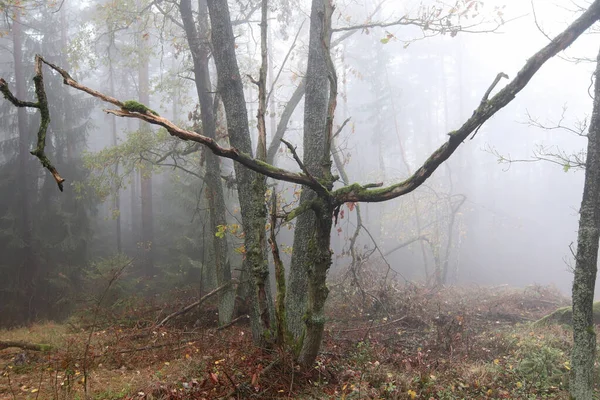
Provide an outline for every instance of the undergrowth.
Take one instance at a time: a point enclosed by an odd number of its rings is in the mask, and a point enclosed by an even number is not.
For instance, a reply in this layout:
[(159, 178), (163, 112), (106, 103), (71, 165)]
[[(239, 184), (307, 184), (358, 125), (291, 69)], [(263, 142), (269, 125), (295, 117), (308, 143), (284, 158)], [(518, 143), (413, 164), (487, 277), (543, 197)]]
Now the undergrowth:
[(342, 279), (331, 285), (327, 324), (321, 353), (312, 371), (300, 371), (288, 354), (275, 350), (262, 350), (253, 346), (247, 322), (219, 330), (214, 326), (216, 308), (210, 303), (165, 327), (152, 329), (154, 320), (191, 300), (180, 293), (170, 301), (145, 303), (134, 299), (114, 302), (106, 306), (90, 340), (89, 316), (84, 312), (64, 324), (42, 323), (25, 328), (0, 331), (0, 339), (50, 344), (53, 351), (35, 352), (12, 348), (0, 351), (0, 399), (84, 399), (82, 364), (86, 346), (88, 350), (88, 399), (206, 399), (221, 398), (360, 399), (568, 399), (569, 354), (571, 345), (571, 331), (564, 325), (535, 326), (530, 323), (568, 302), (553, 288), (531, 286), (525, 289), (480, 287), (435, 289), (412, 284), (382, 283), (381, 276), (362, 276), (361, 287), (346, 284)]

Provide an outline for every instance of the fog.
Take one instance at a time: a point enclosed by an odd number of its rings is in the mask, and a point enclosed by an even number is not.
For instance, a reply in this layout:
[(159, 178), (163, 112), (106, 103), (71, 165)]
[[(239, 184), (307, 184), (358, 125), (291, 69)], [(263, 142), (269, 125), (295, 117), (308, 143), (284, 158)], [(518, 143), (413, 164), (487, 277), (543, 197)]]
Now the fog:
[[(547, 62), (515, 100), (491, 118), (444, 163), (425, 183), (411, 194), (386, 202), (360, 204), (365, 230), (360, 232), (356, 247), (369, 264), (392, 269), (395, 279), (425, 283), (446, 260), (448, 267), (447, 285), (515, 286), (552, 285), (570, 295), (578, 217), (583, 187), (583, 169), (559, 161), (551, 154), (578, 155), (586, 148), (586, 138), (574, 133), (592, 110), (591, 86), (598, 32), (588, 32), (564, 53)], [(513, 78), (525, 62), (578, 15), (573, 1), (488, 1), (467, 12), (460, 23), (467, 32), (436, 34), (418, 27), (391, 24), (405, 14), (418, 18), (424, 7), (442, 7), (439, 2), (389, 1), (378, 3), (367, 1), (338, 2), (333, 18), (332, 56), (338, 76), (338, 98), (334, 132), (349, 118), (335, 139), (350, 182), (391, 184), (408, 178), (473, 112), (499, 72)], [(118, 214), (124, 254), (138, 255), (142, 242), (140, 181), (153, 174), (152, 199), (155, 263), (164, 278), (176, 287), (209, 278), (204, 267), (214, 255), (209, 245), (216, 233), (210, 231), (203, 185), (205, 150), (150, 168), (147, 160), (187, 146), (152, 127), (154, 133), (127, 140), (129, 133), (138, 129), (138, 123), (101, 112), (110, 106), (69, 88), (72, 103), (50, 102), (53, 124), (70, 114), (58, 103), (83, 115), (69, 127), (87, 140), (74, 157), (87, 172), (79, 176), (65, 167), (66, 193), (50, 192), (51, 178), (32, 156), (28, 161), (34, 224), (41, 220), (50, 205), (72, 210), (65, 202), (86, 199), (84, 220), (73, 220), (65, 237), (85, 235), (85, 249), (69, 262), (76, 271), (117, 253), (115, 226)], [(192, 117), (199, 101), (193, 84), (192, 63), (177, 9), (170, 3), (163, 9), (148, 6), (137, 20), (127, 7), (99, 1), (66, 2), (61, 10), (31, 5), (23, 16), (23, 59), (28, 98), (32, 98), (33, 53), (39, 53), (68, 70), (83, 84), (123, 100), (140, 97), (138, 70), (148, 57), (150, 108), (186, 128), (203, 125)], [(310, 5), (308, 1), (283, 1), (270, 10), (269, 87), (273, 86), (267, 118), (267, 143), (271, 139), (287, 103), (305, 73), (308, 42)], [(254, 147), (257, 141), (256, 119), (259, 93), (249, 77), (257, 77), (260, 64), (259, 15), (246, 16), (249, 8), (232, 1), (233, 18), (251, 20), (234, 25), (239, 64), (244, 83)], [(2, 146), (4, 214), (3, 241), (10, 242), (19, 200), (11, 195), (18, 129), (15, 109), (3, 100)], [(230, 261), (236, 277), (243, 259), (239, 251), (243, 238), (232, 160), (220, 160), (229, 226)], [(351, 262), (349, 247), (356, 225), (356, 207), (345, 204), (332, 234), (334, 261), (330, 276), (344, 272)], [(13, 88), (15, 80), (13, 20), (7, 11), (0, 43), (0, 72)], [(302, 155), (303, 100), (290, 118), (285, 137)], [(35, 250), (46, 263), (55, 265), (46, 280), (64, 273), (62, 252), (72, 248), (63, 241), (52, 252)], [(283, 202), (297, 200), (300, 186), (269, 180), (270, 188), (279, 191)], [(77, 138), (60, 136), (62, 127), (52, 124), (50, 146), (60, 152)], [(294, 229), (286, 224), (277, 235), (289, 264)], [(289, 170), (300, 171), (290, 152), (281, 144), (275, 163)], [(65, 94), (57, 75), (49, 70), (45, 75), (49, 92)], [(223, 106), (217, 106), (218, 140), (227, 148)], [(39, 118), (30, 110), (27, 114), (31, 147)], [(390, 26), (356, 29), (339, 43), (348, 26), (376, 23)], [(42, 249), (53, 229), (35, 230), (36, 242)], [(113, 121), (117, 129), (120, 156), (111, 153)], [(17, 253), (9, 259), (23, 263), (23, 255), (8, 244), (4, 248)], [(59, 166), (69, 165), (67, 155), (57, 155)], [(61, 44), (58, 26), (61, 16), (65, 24)], [(492, 91), (492, 96), (509, 81), (503, 78)], [(141, 42), (147, 47), (143, 57), (135, 52)], [(146, 164), (144, 177), (131, 171)], [(212, 85), (216, 85), (216, 70), (211, 61)], [(395, 251), (397, 246), (417, 238), (421, 238)], [(2, 274), (10, 274), (11, 265), (5, 265)], [(115, 214), (116, 194), (121, 208)], [(120, 172), (113, 173), (118, 158)]]

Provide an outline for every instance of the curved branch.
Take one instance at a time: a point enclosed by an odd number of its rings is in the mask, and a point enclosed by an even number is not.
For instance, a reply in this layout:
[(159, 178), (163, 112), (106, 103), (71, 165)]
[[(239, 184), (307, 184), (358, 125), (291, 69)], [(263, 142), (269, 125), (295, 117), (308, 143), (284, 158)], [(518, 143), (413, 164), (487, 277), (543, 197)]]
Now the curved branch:
[(587, 29), (600, 19), (600, 0), (595, 0), (585, 12), (551, 42), (532, 56), (518, 73), (516, 77), (494, 96), (489, 100), (479, 105), (468, 120), (457, 130), (448, 133), (448, 141), (436, 150), (414, 174), (404, 181), (384, 188), (370, 190), (359, 184), (348, 186), (337, 190), (333, 193), (335, 204), (341, 204), (348, 202), (380, 202), (396, 198), (411, 192), (425, 182), (441, 164), (449, 158), (464, 140), (497, 112), (513, 100), (516, 95), (528, 84), (531, 79), (544, 63), (557, 54), (568, 47)]
[[(154, 114), (146, 109), (141, 103), (138, 111), (126, 107), (126, 103), (81, 84), (74, 80), (67, 71), (47, 61), (40, 56), (36, 56), (41, 61), (59, 73), (63, 78), (64, 84), (85, 92), (105, 102), (111, 103), (121, 109), (108, 109), (104, 111), (115, 116), (140, 119), (151, 124), (162, 126), (172, 135), (186, 141), (192, 141), (205, 146), (211, 151), (218, 156), (231, 159), (252, 170), (272, 178), (307, 186), (316, 191), (321, 190), (321, 186), (304, 174), (289, 171), (275, 167), (265, 162), (257, 160), (233, 147), (225, 148), (221, 146), (213, 139), (192, 131), (180, 128), (169, 120)], [(38, 141), (38, 147), (36, 157), (44, 156), (43, 151), (43, 142)], [(40, 80), (39, 90), (45, 95), (42, 81)], [(64, 181), (56, 172), (55, 179), (60, 180)], [(40, 142), (42, 146), (42, 152), (40, 153)], [(52, 166), (48, 160), (48, 166)], [(39, 129), (42, 130), (44, 123)]]

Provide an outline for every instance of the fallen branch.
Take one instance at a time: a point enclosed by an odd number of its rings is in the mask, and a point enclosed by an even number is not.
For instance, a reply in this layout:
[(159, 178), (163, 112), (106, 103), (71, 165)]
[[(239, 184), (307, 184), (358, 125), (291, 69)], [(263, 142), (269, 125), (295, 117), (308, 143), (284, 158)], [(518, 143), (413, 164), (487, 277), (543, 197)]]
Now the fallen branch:
[(169, 315), (156, 325), (155, 328), (163, 326), (167, 322), (173, 318), (186, 313), (198, 306), (208, 299), (212, 297), (231, 285), (231, 283), (227, 283), (202, 296), (199, 300), (185, 307), (180, 310)]
[(52, 349), (52, 346), (47, 344), (41, 344), (31, 343), (19, 341), (0, 341), (0, 350), (8, 348), (20, 348), (25, 350), (40, 351), (44, 352)]
[(401, 321), (405, 319), (407, 317), (405, 316), (401, 317), (392, 321), (375, 326), (368, 326), (343, 330), (339, 330), (336, 332), (341, 333), (354, 332), (361, 331), (365, 329), (369, 329), (370, 330), (382, 328), (396, 323)]
[(250, 317), (246, 314), (242, 315), (241, 315), (234, 319), (230, 322), (224, 325), (217, 328), (216, 330), (219, 331), (223, 330), (232, 326), (241, 320), (245, 318), (249, 318)]

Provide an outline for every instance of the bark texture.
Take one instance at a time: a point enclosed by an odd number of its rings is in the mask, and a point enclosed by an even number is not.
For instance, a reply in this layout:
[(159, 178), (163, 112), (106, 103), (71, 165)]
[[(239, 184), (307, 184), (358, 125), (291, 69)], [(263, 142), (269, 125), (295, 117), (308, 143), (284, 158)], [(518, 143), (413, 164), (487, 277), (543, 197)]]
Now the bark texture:
[[(324, 42), (324, 34), (325, 0), (313, 0), (311, 7), (309, 49), (307, 64), (304, 117), (303, 163), (311, 175), (317, 178), (324, 178), (323, 156), (327, 141), (325, 133), (326, 129), (329, 85), (326, 46), (330, 44)], [(296, 221), (292, 256), (286, 295), (286, 311), (289, 332), (298, 340), (302, 335), (304, 328), (303, 318), (307, 309), (308, 291), (308, 274), (311, 267), (312, 250), (308, 244), (315, 239), (314, 234), (316, 227), (316, 217), (314, 212), (305, 212), (298, 217)], [(300, 201), (301, 205), (314, 200), (317, 196), (314, 190), (304, 187), (301, 194)]]
[[(190, 0), (181, 0), (179, 8), (187, 39), (192, 55), (194, 70), (195, 83), (200, 105), (202, 122), (202, 133), (210, 138), (216, 139), (216, 120), (214, 114), (212, 90), (209, 68), (209, 59), (208, 38), (209, 34), (207, 5), (205, 0), (199, 0), (198, 25), (199, 30), (194, 23)], [(222, 182), (219, 157), (210, 152), (206, 152), (206, 172), (205, 176), (206, 194), (209, 210), (209, 222), (213, 244), (216, 281), (218, 287), (231, 284), (231, 269), (229, 259), (229, 248), (226, 236), (219, 237), (215, 235), (219, 226), (226, 226), (226, 208)], [(233, 316), (235, 305), (235, 289), (230, 285), (226, 289), (219, 291), (219, 325), (230, 323)]]
[(594, 322), (593, 301), (597, 271), (598, 253), (600, 234), (600, 79), (600, 52), (597, 59), (594, 105), (588, 135), (588, 141), (584, 188), (580, 212), (575, 271), (572, 293), (573, 305), (573, 326), (574, 344), (572, 354), (572, 373), (570, 385), (571, 396), (577, 400), (587, 400), (593, 398), (594, 370), (594, 364), (596, 352), (596, 336), (594, 328)]
[[(254, 285), (251, 302), (251, 322), (254, 341), (264, 345), (270, 333), (273, 306), (268, 283), (268, 260), (266, 256), (266, 238), (265, 225), (267, 213), (264, 198), (263, 177), (237, 163), (234, 165), (245, 237), (245, 269), (252, 274)], [(218, 75), (218, 90), (224, 105), (227, 122), (227, 128), (230, 142), (240, 152), (251, 155), (252, 149), (244, 91), (235, 53), (235, 42), (227, 0), (207, 0), (211, 24), (211, 36), (213, 47), (213, 53)]]

